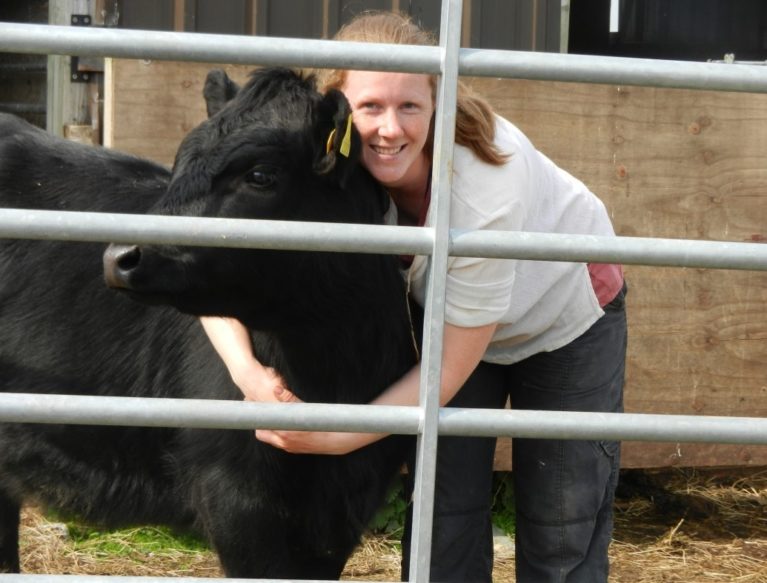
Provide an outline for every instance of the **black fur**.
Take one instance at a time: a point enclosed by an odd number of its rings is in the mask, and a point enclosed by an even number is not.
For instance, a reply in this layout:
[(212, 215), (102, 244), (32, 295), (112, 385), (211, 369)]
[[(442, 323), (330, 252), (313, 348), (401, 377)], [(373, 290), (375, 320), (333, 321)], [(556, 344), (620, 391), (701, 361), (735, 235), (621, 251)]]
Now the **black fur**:
[[(378, 255), (148, 246), (110, 248), (105, 258), (106, 279), (132, 297), (107, 289), (102, 278), (103, 245), (0, 239), (0, 391), (154, 397), (242, 399), (194, 316), (205, 314), (233, 315), (249, 325), (259, 359), (278, 369), (292, 389), (305, 401), (365, 403), (412, 366), (414, 359), (403, 286), (395, 257)], [(255, 441), (251, 431), (128, 428), (0, 423), (0, 572), (18, 572), (17, 530), (19, 506), (30, 500), (78, 514), (87, 521), (108, 525), (160, 523), (200, 530), (217, 550), (228, 577), (336, 579), (403, 460), (410, 438), (392, 437), (344, 457), (290, 455)], [(282, 68), (258, 71), (225, 107), (213, 106), (214, 115), (190, 133), (179, 149), (172, 174), (152, 163), (103, 149), (63, 142), (9, 115), (0, 115), (0, 207), (7, 207), (363, 223), (379, 223), (387, 200), (357, 162), (358, 137), (349, 158), (325, 150), (328, 134), (347, 115), (348, 104), (337, 96), (321, 97), (308, 80)]]

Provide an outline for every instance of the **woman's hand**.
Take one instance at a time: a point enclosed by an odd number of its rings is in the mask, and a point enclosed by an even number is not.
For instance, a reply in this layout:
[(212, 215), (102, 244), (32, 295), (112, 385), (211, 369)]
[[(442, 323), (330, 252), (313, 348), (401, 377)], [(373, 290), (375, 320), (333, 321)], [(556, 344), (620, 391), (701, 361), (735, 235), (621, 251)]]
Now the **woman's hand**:
[(255, 358), (243, 361), (230, 372), (233, 381), (242, 392), (246, 401), (261, 402), (281, 402), (281, 395), (291, 394), (286, 388), (284, 379), (272, 368), (261, 365)]
[[(307, 454), (343, 455), (362, 447), (382, 437), (361, 433), (302, 431), (257, 429), (254, 434), (258, 440), (290, 453)], [(303, 402), (281, 384), (281, 378), (277, 376), (278, 380), (269, 384), (274, 390), (273, 399), (283, 403), (299, 403)]]
[(258, 429), (255, 433), (258, 440), (290, 453), (311, 454), (340, 455), (347, 454), (385, 436), (380, 435), (361, 433), (292, 431)]
[(241, 391), (247, 401), (266, 402), (288, 402), (297, 400), (288, 389), (284, 380), (273, 368), (264, 366), (253, 356), (250, 334), (243, 324), (234, 318), (211, 317), (201, 317), (200, 320), (213, 346), (224, 362), (233, 381)]

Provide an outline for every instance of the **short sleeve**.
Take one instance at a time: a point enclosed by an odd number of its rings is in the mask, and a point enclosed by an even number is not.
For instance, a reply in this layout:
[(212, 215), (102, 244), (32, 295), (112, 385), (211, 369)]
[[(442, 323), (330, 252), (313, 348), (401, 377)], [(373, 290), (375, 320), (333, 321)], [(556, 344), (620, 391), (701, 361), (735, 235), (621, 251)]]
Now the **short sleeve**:
[(481, 326), (499, 321), (509, 311), (511, 294), (514, 281), (514, 260), (498, 259), (455, 258), (449, 266), (446, 283), (446, 293), (445, 316), (447, 321), (457, 326), (470, 327)]

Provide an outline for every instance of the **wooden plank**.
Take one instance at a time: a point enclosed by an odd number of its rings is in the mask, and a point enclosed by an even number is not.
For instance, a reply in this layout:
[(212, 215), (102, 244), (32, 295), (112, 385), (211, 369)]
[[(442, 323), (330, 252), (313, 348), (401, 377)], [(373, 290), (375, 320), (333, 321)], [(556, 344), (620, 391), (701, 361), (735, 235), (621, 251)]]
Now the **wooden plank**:
[(117, 60), (109, 59), (106, 67), (104, 141), (106, 146), (152, 159), (168, 166), (172, 165), (176, 150), (185, 135), (206, 118), (205, 104), (202, 95), (205, 77), (208, 71), (217, 67), (224, 68), (233, 80), (244, 83), (253, 67), (241, 66), (142, 60)]
[(186, 0), (173, 0), (173, 30), (179, 32), (185, 31)]
[[(767, 241), (767, 95), (492, 79), (468, 79), (469, 83), (487, 96), (499, 113), (514, 121), (545, 154), (588, 184), (605, 201), (619, 235), (737, 241)], [(767, 273), (756, 272), (628, 266), (629, 352), (627, 366), (626, 411), (648, 413), (767, 417)], [(182, 137), (206, 116), (201, 87), (209, 65), (116, 60), (108, 80), (113, 96), (106, 105), (112, 116), (108, 133), (111, 146), (169, 164)], [(625, 443), (623, 461), (624, 467), (767, 465), (767, 447), (662, 443)], [(507, 440), (495, 458), (500, 469), (509, 468), (510, 452)], [(245, 79), (248, 67), (226, 67), (234, 79)]]

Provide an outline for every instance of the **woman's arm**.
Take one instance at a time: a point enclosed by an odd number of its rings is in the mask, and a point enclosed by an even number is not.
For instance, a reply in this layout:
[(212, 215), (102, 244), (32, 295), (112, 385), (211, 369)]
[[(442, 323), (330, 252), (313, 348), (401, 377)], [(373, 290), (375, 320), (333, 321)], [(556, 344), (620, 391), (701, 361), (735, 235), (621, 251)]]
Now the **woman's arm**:
[[(472, 328), (464, 328), (446, 324), (444, 332), (442, 370), (440, 390), (440, 406), (446, 405), (460, 389), (474, 370), (483, 356), (496, 328), (496, 324)], [(316, 432), (257, 430), (256, 436), (259, 440), (292, 453), (345, 454), (383, 438), (386, 434), (331, 432)], [(420, 365), (416, 365), (398, 381), (392, 385), (371, 403), (377, 405), (390, 405), (413, 406), (419, 404)]]
[(284, 381), (272, 367), (264, 367), (253, 354), (250, 336), (246, 327), (236, 319), (220, 317), (201, 317), (200, 321), (213, 346), (224, 362), (234, 383), (239, 387), (248, 401), (256, 401), (279, 402), (290, 399), (291, 394), (285, 386)]

